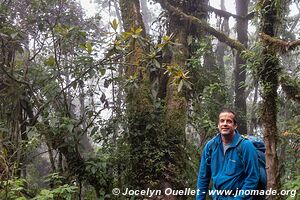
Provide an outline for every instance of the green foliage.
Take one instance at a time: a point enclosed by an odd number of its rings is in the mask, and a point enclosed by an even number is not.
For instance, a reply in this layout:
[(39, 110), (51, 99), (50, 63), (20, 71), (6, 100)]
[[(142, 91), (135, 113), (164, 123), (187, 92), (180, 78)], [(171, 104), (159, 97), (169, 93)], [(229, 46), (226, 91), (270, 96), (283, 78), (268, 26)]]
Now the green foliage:
[(217, 116), (221, 108), (228, 106), (229, 97), (228, 94), (228, 88), (227, 83), (223, 82), (220, 78), (221, 71), (217, 67), (213, 70), (208, 68), (212, 66), (204, 66), (204, 58), (205, 54), (210, 52), (212, 48), (208, 38), (205, 40), (195, 40), (191, 47), (195, 49), (193, 56), (188, 61), (188, 70), (190, 71), (192, 86), (191, 94), (190, 95), (192, 99), (192, 109), (189, 116), (190, 117), (189, 121), (191, 126), (195, 129), (195, 131), (201, 138), (203, 140), (202, 145), (204, 145), (205, 141), (211, 137), (215, 134), (216, 128), (216, 119), (219, 117)]
[(114, 31), (118, 31), (117, 30), (119, 24), (115, 18), (110, 24), (111, 26), (114, 30)]
[(66, 179), (64, 176), (62, 176), (57, 172), (50, 174), (45, 177), (45, 182), (46, 182), (50, 185), (62, 185), (63, 183)]
[(199, 100), (200, 101), (199, 103), (195, 102), (195, 113), (193, 116), (194, 125), (200, 133), (202, 132), (207, 133), (214, 134), (216, 130), (216, 121), (218, 118), (218, 114), (220, 110), (221, 109), (227, 105), (222, 102), (217, 101), (217, 99), (219, 99), (226, 100), (227, 96), (226, 90), (226, 86), (219, 84), (215, 83), (207, 86), (204, 89), (202, 95)]
[(298, 198), (296, 197), (300, 195), (296, 193), (300, 191), (300, 177), (298, 174), (295, 178), (295, 179), (287, 181), (283, 186), (282, 189), (289, 190), (287, 191), (292, 191), (295, 193), (292, 195), (287, 196), (287, 200), (291, 200), (296, 199)]
[(245, 67), (249, 70), (251, 75), (256, 79), (258, 79), (259, 72), (259, 68), (261, 63), (261, 56), (259, 56), (262, 49), (261, 49), (262, 47), (258, 42), (252, 49), (251, 51), (245, 51), (241, 52), (241, 54), (242, 58), (246, 60), (246, 65)]
[(0, 184), (0, 197), (1, 199), (12, 200), (18, 199), (19, 200), (26, 200), (26, 180), (24, 179), (18, 178), (14, 178), (16, 179), (13, 179), (5, 181), (1, 181)]
[(173, 80), (172, 83), (173, 84), (178, 87), (178, 92), (182, 91), (183, 87), (183, 86), (187, 89), (191, 89), (191, 82), (189, 80), (188, 73), (189, 73), (188, 71), (186, 72), (180, 67), (177, 65), (174, 66), (170, 65), (168, 65), (165, 73), (169, 73), (168, 74), (172, 79)]
[[(281, 171), (280, 169), (281, 180), (280, 178), (281, 185), (281, 189), (289, 189), (287, 190), (294, 189), (299, 190), (299, 175), (300, 171), (298, 167), (300, 163), (299, 154), (299, 150), (300, 132), (299, 125), (300, 121), (299, 104), (291, 100), (286, 99), (285, 95), (279, 92), (278, 108), (279, 106), (278, 113), (278, 128), (279, 133), (278, 154)], [(288, 197), (289, 200), (294, 198)]]
[(55, 183), (56, 186), (58, 184), (57, 188), (51, 189), (43, 189), (34, 197), (33, 198), (34, 194), (29, 188), (28, 190), (28, 184), (26, 180), (25, 179), (17, 178), (5, 181), (1, 181), (0, 184), (1, 189), (0, 192), (0, 197), (1, 199), (12, 200), (25, 200), (29, 199), (38, 200), (69, 200), (74, 199), (75, 196), (78, 192), (78, 187), (73, 185), (64, 184), (64, 185), (58, 185), (62, 184), (61, 179), (65, 179), (63, 177), (58, 175), (58, 173), (53, 173), (55, 174), (49, 175), (46, 179), (47, 182)]
[(111, 177), (108, 170), (109, 170), (110, 166), (108, 165), (110, 164), (108, 159), (109, 159), (108, 155), (103, 152), (97, 154), (99, 155), (99, 156), (88, 159), (87, 158), (86, 165), (86, 169), (91, 176), (95, 176), (96, 178), (100, 180), (100, 184), (102, 184), (104, 189), (104, 187), (108, 187), (110, 182)]
[(42, 189), (39, 194), (35, 197), (34, 196), (33, 200), (70, 200), (74, 199), (76, 194), (78, 190), (78, 188), (79, 187), (66, 184), (64, 185), (63, 185), (51, 190), (46, 189)]

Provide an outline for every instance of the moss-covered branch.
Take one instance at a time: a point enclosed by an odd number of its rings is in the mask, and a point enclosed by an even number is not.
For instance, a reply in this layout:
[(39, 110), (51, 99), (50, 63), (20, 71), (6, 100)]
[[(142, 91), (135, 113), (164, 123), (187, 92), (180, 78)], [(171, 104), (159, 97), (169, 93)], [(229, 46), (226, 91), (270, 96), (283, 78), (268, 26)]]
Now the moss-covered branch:
[(300, 44), (300, 40), (290, 41), (291, 42), (285, 41), (283, 40), (278, 38), (272, 37), (267, 34), (263, 33), (261, 33), (259, 34), (262, 40), (269, 45), (274, 46), (282, 53), (286, 53), (287, 52), (296, 49)]
[(220, 42), (223, 42), (232, 48), (237, 49), (235, 50), (241, 51), (246, 50), (246, 47), (242, 44), (236, 40), (229, 37), (224, 33), (218, 31), (212, 27), (206, 22), (195, 17), (191, 15), (189, 15), (183, 12), (179, 9), (173, 6), (165, 0), (157, 0), (161, 5), (162, 7), (170, 12), (175, 15), (177, 15), (194, 24), (201, 27), (201, 29), (217, 38)]
[(291, 99), (300, 103), (300, 85), (299, 87), (300, 80), (298, 79), (296, 79), (288, 75), (285, 75), (280, 78), (280, 83), (284, 92), (286, 93), (287, 97)]

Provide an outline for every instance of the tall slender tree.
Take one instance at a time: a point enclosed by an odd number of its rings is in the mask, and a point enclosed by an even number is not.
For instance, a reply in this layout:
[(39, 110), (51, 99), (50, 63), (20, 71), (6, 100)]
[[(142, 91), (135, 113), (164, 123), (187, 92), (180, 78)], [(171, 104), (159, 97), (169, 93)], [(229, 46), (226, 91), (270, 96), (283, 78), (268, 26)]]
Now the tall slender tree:
[[(221, 76), (220, 78), (225, 84), (225, 68), (224, 59), (226, 47), (226, 46), (227, 45), (222, 42), (218, 41), (218, 43), (216, 49), (216, 55), (217, 63), (219, 67)], [(220, 27), (219, 30), (229, 35), (229, 18), (219, 18), (218, 26)], [(226, 11), (225, 2), (224, 0), (221, 0), (220, 4), (221, 10)]]
[[(238, 128), (241, 133), (243, 134), (247, 134), (247, 115), (246, 96), (245, 92), (246, 86), (246, 70), (245, 66), (246, 62), (241, 56), (242, 51), (237, 51), (235, 58), (234, 80), (235, 84), (235, 91), (234, 106), (237, 113), (239, 117), (239, 124)], [(244, 18), (238, 18), (236, 23), (237, 37), (238, 41), (241, 43), (247, 48), (248, 38), (248, 19)], [(248, 13), (248, 8), (249, 0), (239, 1), (241, 0), (237, 0), (235, 1), (236, 5), (236, 14), (240, 16), (246, 16)]]

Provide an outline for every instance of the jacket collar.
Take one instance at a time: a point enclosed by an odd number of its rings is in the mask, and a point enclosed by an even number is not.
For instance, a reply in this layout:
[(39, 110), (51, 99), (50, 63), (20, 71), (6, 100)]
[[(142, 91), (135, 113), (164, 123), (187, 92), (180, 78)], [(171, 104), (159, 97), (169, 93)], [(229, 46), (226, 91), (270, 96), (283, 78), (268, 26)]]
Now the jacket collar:
[[(238, 131), (239, 130), (235, 130), (235, 132), (231, 145), (230, 143), (230, 147), (236, 147), (240, 142), (243, 138), (242, 137)], [(218, 134), (214, 137), (214, 141), (218, 143), (218, 144), (222, 143), (221, 135), (222, 134), (218, 132)]]

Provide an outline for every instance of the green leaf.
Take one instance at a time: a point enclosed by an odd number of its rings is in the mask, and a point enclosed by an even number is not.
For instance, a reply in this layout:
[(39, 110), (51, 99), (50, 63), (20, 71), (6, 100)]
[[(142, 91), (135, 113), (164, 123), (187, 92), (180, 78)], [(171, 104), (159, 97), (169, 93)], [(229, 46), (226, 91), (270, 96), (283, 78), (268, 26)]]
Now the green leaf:
[(52, 55), (47, 59), (46, 60), (44, 63), (46, 65), (50, 66), (54, 66), (55, 64), (55, 59), (53, 55)]
[(18, 32), (10, 34), (11, 38), (14, 39), (18, 34)]
[(92, 174), (95, 174), (97, 170), (95, 167), (92, 167), (91, 170)]
[(147, 130), (149, 130), (153, 127), (152, 124), (147, 124), (146, 129)]
[(167, 35), (164, 35), (162, 38), (163, 40), (167, 42), (171, 40), (170, 39)]
[(8, 37), (8, 35), (3, 33), (0, 33), (0, 36), (4, 37)]
[(74, 83), (73, 81), (71, 85), (74, 90), (77, 88), (77, 82), (75, 80)]
[(112, 28), (116, 31), (118, 27), (119, 24), (115, 18), (110, 24)]
[(74, 125), (73, 124), (69, 124), (66, 126), (68, 131), (71, 133), (73, 131)]
[(191, 90), (192, 89), (191, 84), (190, 82), (186, 81), (184, 81), (184, 86), (189, 89)]
[(135, 33), (139, 35), (142, 31), (143, 30), (140, 26), (139, 28), (135, 30)]
[(191, 45), (193, 40), (193, 38), (190, 34), (187, 39), (188, 46), (189, 45)]
[(90, 71), (89, 69), (89, 74), (90, 78), (94, 77), (96, 73), (97, 72), (93, 69), (91, 69)]
[(93, 50), (92, 47), (92, 45), (90, 41), (87, 41), (85, 45), (86, 49), (89, 54), (91, 54)]
[(98, 131), (99, 127), (100, 126), (95, 126), (92, 130), (90, 135), (92, 136)]
[(153, 59), (153, 62), (156, 68), (160, 68), (160, 63), (155, 59)]
[(178, 92), (179, 92), (182, 90), (183, 82), (184, 84), (183, 80), (180, 80), (178, 87)]
[(105, 68), (101, 68), (100, 70), (101, 76), (104, 76), (106, 72), (106, 69)]
[(157, 48), (162, 48), (166, 45), (163, 43), (159, 43), (161, 44), (157, 44)]

